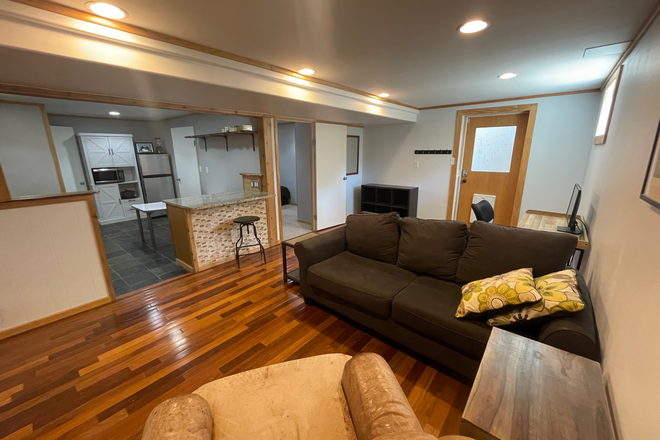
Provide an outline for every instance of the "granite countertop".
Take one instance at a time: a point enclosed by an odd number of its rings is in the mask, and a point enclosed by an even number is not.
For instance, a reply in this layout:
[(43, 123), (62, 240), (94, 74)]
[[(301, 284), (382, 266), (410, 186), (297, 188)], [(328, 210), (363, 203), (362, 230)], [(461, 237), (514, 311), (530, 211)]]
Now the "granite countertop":
[(275, 196), (266, 192), (251, 192), (237, 191), (235, 192), (230, 192), (214, 194), (164, 200), (165, 204), (189, 210), (198, 210), (230, 205), (264, 199)]

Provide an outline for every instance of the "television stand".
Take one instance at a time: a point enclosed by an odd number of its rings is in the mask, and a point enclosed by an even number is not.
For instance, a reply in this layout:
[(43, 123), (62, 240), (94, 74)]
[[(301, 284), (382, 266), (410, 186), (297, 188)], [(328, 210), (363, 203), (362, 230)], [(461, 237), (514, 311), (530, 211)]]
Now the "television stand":
[(570, 229), (569, 227), (565, 226), (557, 226), (557, 231), (562, 232), (564, 232), (576, 235), (580, 235), (582, 234), (582, 230), (576, 225), (574, 229)]

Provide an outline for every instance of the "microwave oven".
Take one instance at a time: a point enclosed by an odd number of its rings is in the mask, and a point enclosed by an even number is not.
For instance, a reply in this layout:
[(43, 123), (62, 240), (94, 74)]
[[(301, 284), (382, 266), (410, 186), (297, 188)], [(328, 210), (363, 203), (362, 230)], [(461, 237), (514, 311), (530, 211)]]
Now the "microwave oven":
[(98, 168), (96, 169), (92, 169), (93, 179), (96, 184), (113, 183), (125, 182), (124, 172), (122, 169), (108, 168)]

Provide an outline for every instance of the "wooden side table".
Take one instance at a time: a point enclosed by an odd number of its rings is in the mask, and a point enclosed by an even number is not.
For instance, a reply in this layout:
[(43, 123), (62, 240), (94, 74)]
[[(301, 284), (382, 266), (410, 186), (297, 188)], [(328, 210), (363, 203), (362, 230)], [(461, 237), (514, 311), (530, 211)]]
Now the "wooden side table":
[(283, 271), (283, 280), (285, 284), (290, 280), (296, 284), (300, 284), (299, 269), (295, 269), (291, 272), (287, 272), (287, 252), (286, 247), (290, 247), (293, 248), (297, 242), (300, 242), (319, 235), (318, 233), (313, 232), (306, 234), (286, 240), (282, 242), (282, 249)]
[(478, 440), (575, 440), (615, 440), (614, 432), (600, 364), (596, 362), (538, 342), (494, 327), (462, 417), (460, 434)]

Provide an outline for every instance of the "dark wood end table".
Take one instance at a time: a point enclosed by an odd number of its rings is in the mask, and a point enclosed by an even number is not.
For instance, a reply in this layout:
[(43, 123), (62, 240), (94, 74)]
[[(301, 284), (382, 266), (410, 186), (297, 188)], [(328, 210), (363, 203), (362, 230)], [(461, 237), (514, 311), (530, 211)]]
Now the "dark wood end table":
[(287, 252), (286, 248), (289, 247), (293, 248), (295, 245), (297, 243), (319, 235), (319, 234), (315, 232), (311, 232), (306, 234), (286, 240), (282, 242), (282, 249), (283, 271), (283, 280), (285, 284), (290, 280), (296, 284), (300, 285), (299, 269), (295, 269), (291, 272), (287, 272)]
[(462, 417), (460, 434), (478, 440), (575, 440), (615, 440), (614, 432), (600, 364), (596, 362), (538, 342), (494, 327)]

